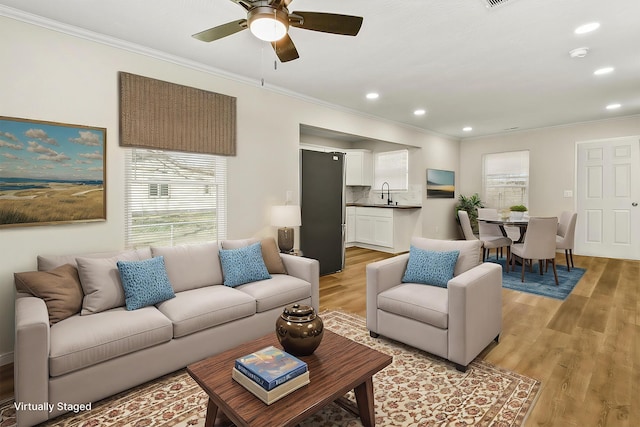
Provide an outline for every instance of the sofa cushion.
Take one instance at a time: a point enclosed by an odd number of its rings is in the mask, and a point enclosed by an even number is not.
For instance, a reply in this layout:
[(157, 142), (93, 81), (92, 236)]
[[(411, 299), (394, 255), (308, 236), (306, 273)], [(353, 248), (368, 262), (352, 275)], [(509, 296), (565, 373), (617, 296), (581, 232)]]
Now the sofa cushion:
[(50, 332), (50, 355), (49, 360), (51, 376), (58, 376), (97, 364), (97, 363), (169, 341), (172, 337), (172, 323), (154, 307), (148, 307), (133, 311), (128, 311), (123, 307), (114, 309), (105, 311), (88, 316), (75, 315), (52, 326)]
[(252, 296), (256, 302), (256, 312), (263, 312), (277, 307), (281, 307), (311, 297), (311, 283), (295, 277), (282, 274), (274, 274), (271, 279), (267, 280), (253, 282), (241, 285), (235, 288)]
[(255, 238), (250, 238), (246, 239), (235, 239), (225, 240), (221, 241), (221, 249), (236, 249), (248, 246), (256, 243), (260, 241), (259, 239)]
[(451, 251), (436, 251), (424, 250), (411, 246), (407, 267), (401, 282), (419, 283), (437, 286), (446, 288), (449, 280), (453, 278), (454, 270), (459, 254), (459, 250)]
[(134, 310), (159, 303), (175, 297), (175, 295), (166, 271), (163, 257), (159, 256), (147, 260), (137, 261), (118, 261), (117, 266), (125, 294), (125, 301), (127, 310)]
[(138, 251), (128, 251), (109, 258), (102, 258), (80, 257), (76, 258), (80, 280), (84, 292), (84, 296), (81, 314), (87, 315), (117, 307), (125, 306), (125, 295), (116, 263), (120, 260), (127, 261), (142, 260), (141, 255), (145, 256)]
[[(77, 268), (76, 258), (80, 257), (87, 258), (108, 258), (115, 257), (120, 254), (126, 252), (132, 252), (128, 250), (126, 251), (115, 251), (85, 254), (65, 255), (43, 256), (39, 255), (37, 258), (37, 269), (40, 271), (47, 271), (65, 264), (70, 264)], [(134, 250), (138, 255), (138, 259), (146, 259), (151, 258), (151, 251), (149, 247)]]
[(411, 244), (417, 248), (425, 250), (440, 251), (448, 251), (459, 250), (459, 254), (454, 271), (454, 277), (480, 264), (482, 259), (482, 250), (481, 252), (482, 242), (479, 240), (441, 240), (418, 237), (412, 237)]
[(287, 272), (281, 257), (280, 258), (280, 253), (274, 238), (265, 238), (260, 241), (261, 245), (262, 256), (268, 271), (271, 274), (287, 274)]
[(247, 283), (271, 278), (262, 257), (260, 242), (244, 247), (233, 249), (220, 249), (220, 257), (224, 278), (223, 285), (232, 287)]
[(18, 292), (26, 292), (36, 297), (43, 299), (46, 305), (48, 313), (50, 326), (62, 320), (80, 312), (82, 305), (83, 297), (83, 293), (77, 270), (73, 265), (66, 264), (49, 271), (39, 271), (15, 273), (14, 278), (15, 285)]
[(387, 312), (408, 318), (443, 329), (448, 329), (448, 289), (434, 286), (425, 286), (421, 284), (410, 283), (406, 283), (394, 287), (380, 293), (377, 298), (378, 308)]
[(255, 314), (256, 302), (250, 295), (222, 285), (215, 285), (176, 293), (176, 297), (161, 303), (157, 305), (158, 310), (166, 316), (173, 324), (173, 337), (178, 338), (205, 329)]
[(180, 245), (168, 247), (152, 247), (151, 249), (153, 256), (163, 256), (168, 276), (175, 292), (179, 292), (211, 285), (217, 285), (223, 282), (222, 270), (220, 262), (217, 242), (209, 242), (205, 243)]

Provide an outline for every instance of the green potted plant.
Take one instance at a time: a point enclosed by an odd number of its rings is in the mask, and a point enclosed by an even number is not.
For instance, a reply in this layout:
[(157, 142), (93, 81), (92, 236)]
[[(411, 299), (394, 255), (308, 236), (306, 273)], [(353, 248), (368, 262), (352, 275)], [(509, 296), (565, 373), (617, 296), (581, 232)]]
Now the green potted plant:
[(526, 206), (522, 205), (515, 205), (510, 207), (511, 215), (511, 219), (514, 220), (521, 220), (523, 217), (524, 213), (528, 210)]
[(478, 217), (477, 208), (483, 208), (484, 206), (483, 202), (482, 202), (478, 193), (475, 193), (469, 197), (462, 195), (459, 196), (457, 205), (455, 207), (455, 216), (456, 220), (460, 225), (460, 221), (457, 212), (462, 209), (468, 213), (472, 229), (474, 234), (478, 234), (478, 226), (477, 219)]

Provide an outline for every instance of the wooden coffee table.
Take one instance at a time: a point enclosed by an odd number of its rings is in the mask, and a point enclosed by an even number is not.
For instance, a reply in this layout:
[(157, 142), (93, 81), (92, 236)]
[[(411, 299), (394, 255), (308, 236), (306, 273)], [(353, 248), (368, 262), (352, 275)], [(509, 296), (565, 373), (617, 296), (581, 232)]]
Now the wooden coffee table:
[(274, 333), (242, 345), (220, 354), (188, 366), (187, 371), (209, 396), (205, 426), (210, 427), (222, 422), (225, 416), (237, 426), (294, 426), (330, 403), (335, 401), (344, 407), (352, 406), (344, 396), (349, 390), (354, 390), (358, 408), (351, 408), (355, 414), (359, 415), (364, 426), (375, 426), (375, 418), (372, 376), (391, 363), (392, 357), (346, 338), (325, 329), (323, 339), (320, 345), (312, 355), (299, 357), (307, 363), (310, 375), (310, 383), (270, 405), (265, 404), (242, 386), (232, 379), (231, 374), (236, 359), (270, 345), (281, 348)]

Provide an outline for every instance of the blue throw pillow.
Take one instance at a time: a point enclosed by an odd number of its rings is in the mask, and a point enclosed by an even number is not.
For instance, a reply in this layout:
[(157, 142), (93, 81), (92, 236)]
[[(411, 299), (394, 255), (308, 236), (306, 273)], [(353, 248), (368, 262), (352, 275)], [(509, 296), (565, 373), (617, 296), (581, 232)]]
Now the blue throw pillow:
[(247, 283), (271, 278), (263, 259), (261, 249), (261, 245), (259, 242), (245, 247), (234, 249), (220, 249), (219, 252), (224, 278), (224, 285), (232, 287)]
[(453, 278), (455, 266), (459, 255), (459, 250), (444, 252), (425, 250), (411, 246), (408, 264), (403, 278), (401, 282), (408, 283), (416, 283), (427, 284), (446, 288), (449, 280)]
[(134, 310), (159, 303), (175, 297), (175, 295), (167, 274), (164, 261), (164, 257), (160, 256), (149, 259), (140, 261), (117, 261), (117, 267), (119, 272), (125, 295), (125, 301), (127, 310)]

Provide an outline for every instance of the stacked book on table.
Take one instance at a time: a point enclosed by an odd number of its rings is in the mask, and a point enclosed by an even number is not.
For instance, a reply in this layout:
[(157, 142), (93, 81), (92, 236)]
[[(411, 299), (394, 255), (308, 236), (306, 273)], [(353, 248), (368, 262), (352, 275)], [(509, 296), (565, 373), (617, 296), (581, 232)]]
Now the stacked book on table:
[(273, 346), (270, 346), (240, 358), (236, 359), (232, 374), (232, 378), (267, 404), (270, 404), (294, 391), (310, 382), (307, 364), (303, 361)]

